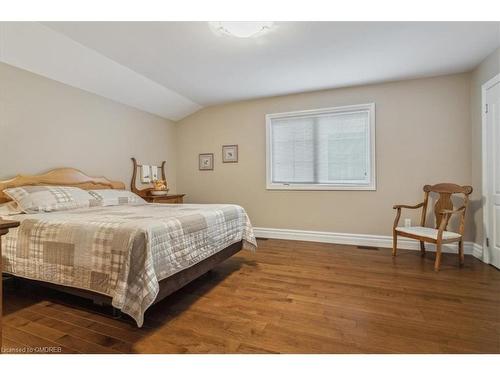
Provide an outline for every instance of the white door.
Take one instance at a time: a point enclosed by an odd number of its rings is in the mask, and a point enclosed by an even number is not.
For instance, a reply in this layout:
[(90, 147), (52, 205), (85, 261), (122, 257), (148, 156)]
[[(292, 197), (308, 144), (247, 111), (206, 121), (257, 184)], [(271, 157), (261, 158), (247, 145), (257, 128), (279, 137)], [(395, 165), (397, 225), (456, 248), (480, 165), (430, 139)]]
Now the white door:
[(485, 206), (486, 212), (485, 216), (486, 220), (485, 225), (487, 239), (486, 241), (486, 249), (485, 260), (496, 267), (500, 269), (500, 75), (487, 84), (485, 88), (485, 134), (486, 149), (485, 152), (486, 161), (485, 159), (486, 174), (483, 179), (485, 186)]

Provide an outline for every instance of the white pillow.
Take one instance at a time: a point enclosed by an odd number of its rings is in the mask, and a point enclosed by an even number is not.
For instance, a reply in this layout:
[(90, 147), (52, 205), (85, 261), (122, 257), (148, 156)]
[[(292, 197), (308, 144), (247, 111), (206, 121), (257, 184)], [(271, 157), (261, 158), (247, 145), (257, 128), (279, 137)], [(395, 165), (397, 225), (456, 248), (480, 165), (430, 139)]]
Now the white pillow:
[(58, 186), (21, 186), (23, 187), (9, 188), (2, 191), (17, 203), (20, 209), (24, 212), (29, 213), (33, 213), (57, 211), (79, 208), (89, 207), (92, 196), (84, 190), (76, 187)]
[(106, 206), (125, 205), (144, 204), (147, 202), (136, 194), (130, 191), (125, 190), (107, 189), (102, 189), (100, 190), (89, 190), (88, 192), (98, 203), (96, 204), (92, 203), (92, 205)]
[(9, 216), (11, 215), (22, 214), (23, 212), (15, 201), (11, 201), (6, 203), (0, 204), (0, 218), (3, 217)]

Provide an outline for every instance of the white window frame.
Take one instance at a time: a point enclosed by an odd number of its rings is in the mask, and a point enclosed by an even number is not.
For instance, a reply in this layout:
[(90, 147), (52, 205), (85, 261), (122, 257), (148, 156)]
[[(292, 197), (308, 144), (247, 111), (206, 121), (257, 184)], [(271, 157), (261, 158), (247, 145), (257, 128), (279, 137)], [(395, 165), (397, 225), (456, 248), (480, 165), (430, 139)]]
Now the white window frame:
[[(266, 115), (266, 190), (315, 190), (319, 191), (326, 190), (367, 190), (372, 191), (376, 190), (376, 157), (375, 132), (375, 103), (368, 103), (364, 104), (334, 107), (309, 110), (297, 111), (269, 114)], [(293, 117), (300, 117), (316, 115), (324, 115), (342, 112), (355, 112), (358, 111), (368, 111), (369, 117), (370, 151), (369, 149), (370, 163), (369, 180), (368, 184), (350, 183), (319, 184), (281, 183), (272, 183), (272, 143), (271, 141), (272, 131), (271, 122), (275, 119), (281, 119)]]

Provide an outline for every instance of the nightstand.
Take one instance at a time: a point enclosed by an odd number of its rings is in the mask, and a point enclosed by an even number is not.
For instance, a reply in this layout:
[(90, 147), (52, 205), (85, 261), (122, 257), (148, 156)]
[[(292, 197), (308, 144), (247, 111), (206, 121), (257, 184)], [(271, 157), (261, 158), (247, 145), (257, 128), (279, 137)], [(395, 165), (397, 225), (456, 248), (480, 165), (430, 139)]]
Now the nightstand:
[[(138, 195), (142, 198), (149, 203), (155, 203), (178, 204), (182, 204), (185, 194), (170, 194), (158, 196), (155, 196), (149, 193), (153, 190), (152, 186), (144, 189), (137, 189), (136, 184), (137, 174), (137, 170), (142, 166), (137, 163), (136, 158), (131, 158), (133, 165), (133, 170), (130, 187), (132, 192)], [(164, 182), (166, 182), (166, 178), (165, 167), (166, 161), (163, 161), (160, 168), (161, 172), (161, 177)]]
[(162, 196), (141, 195), (141, 197), (147, 201), (149, 203), (157, 203), (178, 204), (182, 204), (183, 202), (183, 198), (186, 194), (170, 194)]
[[(0, 218), (0, 275), (1, 277), (2, 263), (2, 254), (1, 237), (6, 234), (8, 233), (9, 229), (14, 228), (19, 226), (21, 224), (17, 221), (11, 221), (1, 220)], [(0, 352), (1, 354), (2, 342), (2, 303), (3, 299), (2, 290), (2, 279), (0, 279)]]

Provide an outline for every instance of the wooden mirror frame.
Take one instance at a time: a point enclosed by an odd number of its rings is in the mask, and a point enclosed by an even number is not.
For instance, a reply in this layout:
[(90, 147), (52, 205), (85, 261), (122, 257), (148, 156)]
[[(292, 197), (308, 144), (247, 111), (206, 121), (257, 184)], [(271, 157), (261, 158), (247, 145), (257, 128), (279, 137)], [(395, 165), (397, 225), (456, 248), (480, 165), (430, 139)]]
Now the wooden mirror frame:
[[(151, 187), (143, 189), (139, 189), (136, 187), (137, 171), (137, 170), (141, 165), (137, 163), (137, 161), (134, 156), (131, 158), (133, 165), (133, 171), (130, 186), (131, 191), (138, 195), (142, 197), (146, 197), (150, 195), (150, 191), (154, 189)], [(162, 180), (166, 181), (166, 177), (165, 168), (166, 161), (162, 161), (161, 168), (160, 166), (161, 170)]]

